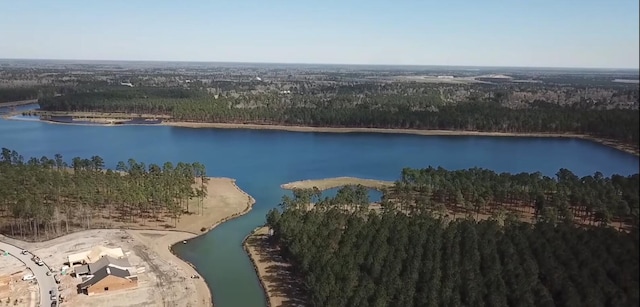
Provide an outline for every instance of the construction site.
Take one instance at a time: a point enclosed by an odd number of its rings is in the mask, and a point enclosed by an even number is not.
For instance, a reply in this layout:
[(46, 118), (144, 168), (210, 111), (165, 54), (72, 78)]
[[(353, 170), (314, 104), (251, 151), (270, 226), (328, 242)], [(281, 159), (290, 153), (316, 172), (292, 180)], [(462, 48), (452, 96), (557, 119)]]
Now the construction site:
[(0, 257), (0, 306), (37, 306), (38, 298), (38, 286), (35, 279), (30, 279), (31, 271), (21, 262), (17, 259), (7, 254), (3, 253)]

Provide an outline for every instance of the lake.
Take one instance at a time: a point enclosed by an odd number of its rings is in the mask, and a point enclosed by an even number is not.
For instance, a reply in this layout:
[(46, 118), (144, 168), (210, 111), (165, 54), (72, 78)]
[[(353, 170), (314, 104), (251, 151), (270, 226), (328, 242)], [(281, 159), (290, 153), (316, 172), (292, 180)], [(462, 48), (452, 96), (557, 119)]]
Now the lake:
[(588, 175), (600, 170), (606, 176), (616, 173), (626, 175), (638, 172), (639, 162), (638, 157), (586, 140), (558, 138), (451, 136), (426, 136), (354, 133), (344, 134), (289, 132), (266, 130), (197, 129), (162, 126), (80, 126), (53, 124), (34, 121), (0, 120), (0, 146), (15, 150), (25, 157), (60, 154), (69, 162), (74, 156), (87, 157), (98, 155), (105, 159), (107, 167), (114, 168), (118, 161), (131, 158), (147, 163), (180, 162), (200, 162), (206, 164), (208, 175), (236, 178), (239, 186), (257, 200), (249, 214), (220, 225), (212, 231), (185, 244), (178, 244), (175, 249), (181, 257), (193, 263), (210, 286), (215, 306), (265, 306), (264, 297), (253, 269), (241, 246), (242, 239), (254, 228), (264, 223), (265, 214), (279, 203), (283, 195), (287, 193), (278, 187), (283, 183), (299, 180), (343, 176), (350, 176), (384, 180), (397, 180), (403, 167), (422, 168), (429, 166), (459, 169), (474, 167), (488, 168), (498, 172), (540, 172), (551, 177), (561, 168), (567, 168), (579, 176)]

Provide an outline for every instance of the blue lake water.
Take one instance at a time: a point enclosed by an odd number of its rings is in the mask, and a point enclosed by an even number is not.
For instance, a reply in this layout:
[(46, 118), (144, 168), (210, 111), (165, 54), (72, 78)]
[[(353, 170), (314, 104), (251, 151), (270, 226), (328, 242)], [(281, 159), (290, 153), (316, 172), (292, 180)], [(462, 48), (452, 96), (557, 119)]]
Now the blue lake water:
[[(208, 175), (236, 178), (238, 186), (254, 197), (257, 202), (250, 213), (221, 225), (205, 235), (175, 247), (179, 255), (194, 264), (210, 286), (216, 306), (265, 306), (264, 297), (250, 262), (241, 247), (241, 241), (252, 229), (264, 223), (264, 217), (268, 210), (278, 205), (285, 192), (278, 187), (283, 183), (299, 180), (343, 176), (350, 176), (386, 180), (397, 180), (403, 167), (422, 168), (429, 166), (459, 169), (474, 167), (488, 168), (498, 172), (541, 172), (552, 177), (560, 168), (566, 168), (581, 176), (599, 171), (608, 176), (615, 173), (626, 175), (638, 172), (639, 162), (638, 157), (585, 140), (554, 138), (456, 136), (425, 136), (357, 133), (344, 134), (287, 132), (264, 130), (193, 129), (162, 126), (80, 126), (51, 124), (35, 121), (0, 120), (0, 146), (16, 150), (25, 157), (60, 154), (69, 162), (74, 156), (87, 157), (98, 155), (104, 158), (108, 167), (114, 168), (118, 161), (133, 158), (138, 161), (160, 164), (169, 161), (201, 162), (206, 164)], [(372, 200), (379, 198), (379, 194), (371, 193)]]

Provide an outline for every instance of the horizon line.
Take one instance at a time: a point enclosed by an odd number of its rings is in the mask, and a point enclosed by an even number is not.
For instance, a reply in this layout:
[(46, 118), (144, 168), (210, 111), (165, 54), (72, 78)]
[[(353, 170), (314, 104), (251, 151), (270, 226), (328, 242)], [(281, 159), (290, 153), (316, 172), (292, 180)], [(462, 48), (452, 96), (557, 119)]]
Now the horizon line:
[(456, 64), (452, 65), (442, 64), (373, 64), (351, 63), (315, 63), (293, 62), (254, 62), (232, 61), (214, 61), (192, 60), (125, 60), (103, 59), (80, 59), (58, 58), (10, 58), (0, 57), (0, 61), (7, 60), (22, 60), (51, 61), (102, 62), (137, 62), (164, 63), (168, 62), (183, 63), (214, 63), (237, 64), (259, 64), (282, 65), (309, 65), (332, 66), (375, 66), (384, 67), (389, 66), (412, 67), (435, 67), (470, 68), (513, 68), (536, 69), (566, 69), (616, 70), (623, 70), (640, 71), (640, 67), (598, 67), (556, 66), (509, 66), (503, 65), (493, 66), (471, 65), (462, 65)]

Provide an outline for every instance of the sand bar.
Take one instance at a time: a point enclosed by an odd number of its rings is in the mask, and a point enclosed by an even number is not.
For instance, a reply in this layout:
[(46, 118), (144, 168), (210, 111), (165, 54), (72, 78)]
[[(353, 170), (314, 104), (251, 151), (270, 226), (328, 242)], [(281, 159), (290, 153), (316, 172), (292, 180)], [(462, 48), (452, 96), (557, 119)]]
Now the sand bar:
[(351, 177), (336, 177), (334, 178), (330, 178), (298, 181), (282, 184), (281, 188), (286, 190), (301, 189), (311, 189), (315, 187), (322, 191), (334, 188), (342, 187), (348, 185), (361, 185), (368, 188), (380, 190), (393, 186), (394, 182), (371, 179), (367, 179)]

